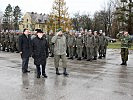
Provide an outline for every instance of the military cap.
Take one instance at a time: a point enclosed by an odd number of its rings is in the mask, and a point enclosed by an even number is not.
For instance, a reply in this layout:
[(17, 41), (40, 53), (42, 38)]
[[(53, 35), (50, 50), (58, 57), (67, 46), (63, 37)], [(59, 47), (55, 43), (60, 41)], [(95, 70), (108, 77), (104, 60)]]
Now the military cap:
[(59, 28), (58, 27), (57, 32), (62, 31), (62, 28)]

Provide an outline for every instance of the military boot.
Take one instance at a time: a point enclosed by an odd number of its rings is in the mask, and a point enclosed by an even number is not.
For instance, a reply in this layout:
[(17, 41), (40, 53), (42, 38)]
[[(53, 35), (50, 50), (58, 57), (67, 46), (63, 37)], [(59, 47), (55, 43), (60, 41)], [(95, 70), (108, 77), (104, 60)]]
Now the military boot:
[(97, 60), (97, 58), (98, 57), (94, 56), (93, 60)]
[(68, 76), (69, 75), (66, 70), (66, 68), (64, 68), (63, 76), (64, 74), (64, 76)]
[(80, 57), (76, 60), (81, 60), (81, 57)]
[(57, 68), (56, 68), (56, 75), (62, 75), (59, 73), (59, 69)]
[(127, 66), (127, 61), (126, 62), (125, 60), (124, 65)]
[(125, 65), (124, 59), (122, 57), (122, 63), (119, 65)]

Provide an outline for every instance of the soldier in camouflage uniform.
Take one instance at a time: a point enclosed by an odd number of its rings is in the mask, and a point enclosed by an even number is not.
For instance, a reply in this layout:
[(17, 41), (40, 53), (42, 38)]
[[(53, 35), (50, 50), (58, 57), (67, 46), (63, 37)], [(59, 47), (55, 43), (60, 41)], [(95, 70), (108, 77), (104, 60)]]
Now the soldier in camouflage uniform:
[(85, 32), (82, 32), (83, 40), (83, 59), (87, 59), (87, 55), (85, 43), (85, 38), (87, 34), (87, 29), (85, 29)]
[(99, 57), (97, 58), (102, 59), (102, 57), (104, 54), (104, 49), (105, 37), (103, 34), (102, 30), (100, 30), (99, 33), (99, 48), (98, 53), (99, 51)]
[(51, 41), (54, 35), (55, 34), (51, 31), (48, 36), (48, 42), (50, 54), (51, 54), (50, 57), (54, 57), (54, 46), (52, 42)]
[(94, 37), (91, 30), (90, 29), (85, 38), (85, 43), (87, 55), (87, 61), (92, 61), (93, 57), (93, 53), (94, 43)]
[(74, 49), (75, 43), (75, 37), (72, 31), (70, 31), (68, 37), (67, 44), (69, 52), (69, 58), (67, 59), (72, 59), (73, 60)]
[(104, 44), (104, 48), (103, 55), (102, 57), (106, 57), (106, 53), (108, 44), (108, 40), (106, 36), (105, 35), (104, 33), (105, 38)]
[(9, 39), (9, 35), (10, 33), (8, 31), (5, 35), (5, 44), (7, 52), (9, 52), (9, 41), (10, 43)]
[(13, 52), (14, 52), (15, 48), (14, 49), (15, 45), (14, 38), (14, 33), (10, 33), (9, 35), (9, 39), (10, 43), (9, 41), (10, 45), (10, 51)]
[(69, 57), (69, 51), (67, 43), (68, 45), (67, 41), (68, 43), (68, 39), (69, 31), (67, 29), (65, 33), (64, 31), (64, 35), (66, 38), (66, 47), (67, 45), (66, 50), (67, 57)]
[(73, 34), (75, 38), (75, 44), (73, 50), (73, 56), (76, 58), (78, 58), (77, 53), (76, 40), (77, 36), (78, 36), (76, 31), (74, 30), (73, 29)]
[(97, 56), (99, 44), (99, 37), (96, 30), (95, 32), (94, 30), (94, 45), (93, 56), (94, 56), (93, 60), (97, 60)]
[(123, 31), (125, 32), (121, 32), (117, 34), (117, 39), (118, 37), (121, 41), (121, 58), (122, 62), (121, 65), (127, 65), (128, 57), (128, 53), (129, 55), (128, 49), (130, 46), (131, 38), (127, 31)]
[(77, 51), (76, 49), (78, 58), (77, 60), (81, 60), (82, 56), (83, 46), (83, 38), (81, 33), (79, 33), (77, 34), (76, 43), (76, 47)]
[(15, 43), (15, 44), (16, 53), (19, 53), (18, 49), (19, 51), (19, 33), (15, 33), (14, 37)]
[(1, 39), (2, 51), (5, 51), (5, 35), (4, 31), (1, 35)]
[(57, 31), (56, 35), (54, 36), (53, 36), (52, 40), (51, 40), (54, 45), (54, 62), (56, 70), (56, 74), (59, 75), (60, 75), (58, 67), (59, 67), (59, 63), (60, 59), (62, 59), (62, 63), (64, 71), (63, 74), (64, 76), (68, 76), (68, 74), (66, 70), (67, 66), (66, 51), (66, 38), (63, 33), (61, 28), (60, 27)]

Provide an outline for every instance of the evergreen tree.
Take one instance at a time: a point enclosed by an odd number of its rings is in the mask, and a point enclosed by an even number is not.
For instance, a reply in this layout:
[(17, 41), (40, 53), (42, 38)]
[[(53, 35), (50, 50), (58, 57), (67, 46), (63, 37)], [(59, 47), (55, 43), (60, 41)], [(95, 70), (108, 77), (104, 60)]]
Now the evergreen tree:
[(11, 24), (12, 26), (12, 8), (10, 4), (9, 3), (5, 10), (3, 18), (3, 29), (6, 30), (11, 30), (12, 29)]
[(133, 1), (131, 0), (120, 0), (121, 5), (118, 5), (120, 6), (116, 8), (116, 13), (118, 20), (120, 23), (121, 28), (119, 29), (125, 30), (129, 30), (127, 31), (131, 34), (133, 34), (133, 11), (132, 13), (133, 5)]
[(21, 8), (20, 10), (19, 6), (16, 6), (14, 9), (13, 13), (14, 19), (14, 29), (17, 30), (19, 29), (19, 21), (22, 15), (21, 12)]

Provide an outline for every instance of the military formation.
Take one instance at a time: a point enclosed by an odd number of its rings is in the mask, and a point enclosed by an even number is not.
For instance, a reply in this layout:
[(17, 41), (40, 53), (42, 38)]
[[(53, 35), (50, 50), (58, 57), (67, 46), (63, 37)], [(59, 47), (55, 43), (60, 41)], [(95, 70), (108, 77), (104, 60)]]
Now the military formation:
[[(106, 51), (108, 43), (108, 40), (107, 40), (105, 35), (103, 33), (101, 29), (99, 32), (95, 31), (93, 32), (90, 30), (81, 31), (81, 32), (71, 30), (67, 32), (64, 32), (64, 36), (66, 37), (66, 43), (67, 49), (66, 51), (68, 59), (75, 59), (79, 60), (86, 59), (88, 61), (97, 60), (97, 58), (101, 59), (106, 56)], [(18, 43), (19, 37), (22, 33), (5, 32), (1, 32), (0, 35), (0, 49), (1, 51), (12, 52), (18, 52)], [(44, 36), (47, 40), (49, 45), (49, 55), (50, 57), (54, 57), (54, 46), (52, 42), (51, 41), (53, 36), (55, 36), (55, 33), (51, 31), (50, 30), (49, 34), (48, 34)], [(31, 35), (31, 39), (35, 38), (36, 37), (36, 33), (35, 35), (34, 32)]]
[(75, 32), (71, 30), (69, 32), (65, 32), (64, 34), (66, 37), (66, 42), (67, 46), (66, 44), (67, 51), (66, 49), (68, 59), (73, 59), (71, 60), (75, 59), (79, 60), (79, 61), (84, 59), (84, 60), (86, 59), (88, 61), (97, 60), (97, 58), (101, 59), (106, 57), (106, 50), (108, 45), (108, 41), (106, 37), (103, 33), (101, 29), (99, 32), (95, 31), (93, 32), (90, 30), (87, 31), (87, 30), (79, 32)]
[(20, 33), (17, 33), (13, 32), (15, 33), (11, 32), (1, 32), (0, 35), (0, 50), (2, 51), (13, 52), (17, 52), (18, 54), (18, 41)]
[[(73, 60), (73, 59), (90, 61), (105, 58), (106, 56), (106, 52), (108, 44), (108, 40), (102, 30), (99, 30), (99, 32), (90, 30), (80, 31), (76, 31), (76, 32), (72, 30), (65, 32), (62, 31), (62, 28), (59, 28), (57, 32), (55, 33), (51, 30), (48, 35), (40, 29), (36, 29), (35, 32), (31, 33), (28, 29), (24, 29), (23, 34), (19, 33), (3, 32), (0, 33), (0, 49), (1, 51), (12, 52), (20, 53), (22, 60), (22, 72), (25, 73), (29, 72), (28, 67), (29, 57), (33, 56), (34, 62), (35, 66), (36, 64), (37, 72), (37, 78), (40, 78), (41, 73), (40, 66), (42, 66), (42, 74), (46, 79), (47, 77), (47, 76), (45, 72), (46, 62), (46, 58), (47, 60), (48, 56), (53, 57), (54, 57), (54, 63), (57, 75), (61, 75), (58, 68), (60, 59), (62, 59), (63, 74), (64, 76), (68, 76), (69, 75), (66, 70), (67, 68), (67, 58)], [(130, 43), (131, 38), (127, 31), (117, 33), (117, 37), (121, 40), (121, 57), (122, 61), (121, 65), (127, 65), (128, 57), (128, 49), (130, 46), (131, 41)]]
[[(98, 31), (100, 32), (90, 30), (80, 31), (82, 32), (76, 31), (71, 30), (63, 33), (66, 38), (66, 52), (68, 59), (76, 59), (80, 61), (81, 60), (85, 60), (90, 61), (105, 58), (106, 56), (106, 52), (108, 44), (108, 40), (102, 30)], [(19, 37), (22, 33), (5, 32), (1, 32), (0, 35), (0, 51), (12, 52), (16, 52), (18, 53), (19, 46), (18, 41), (19, 41)], [(44, 38), (45, 37), (47, 39), (48, 43), (49, 53), (49, 57), (54, 57), (54, 45), (51, 41), (55, 34), (53, 31), (50, 31), (49, 34), (45, 34)], [(116, 36), (122, 41), (122, 45), (121, 48), (129, 48), (129, 42), (126, 41), (129, 41), (129, 33), (127, 37), (126, 38), (123, 34), (122, 36), (122, 32), (121, 32)], [(123, 55), (122, 56), (122, 66), (124, 63), (125, 65), (128, 58), (127, 57), (123, 57)], [(33, 31), (33, 33), (29, 35), (31, 35), (31, 39), (35, 38), (36, 36), (36, 35)], [(123, 60), (123, 58), (126, 58), (126, 60)], [(127, 42), (127, 45), (123, 45), (126, 44)], [(121, 51), (122, 53), (123, 54), (123, 51)], [(128, 54), (127, 52), (126, 55)], [(123, 33), (124, 35), (124, 32)]]

